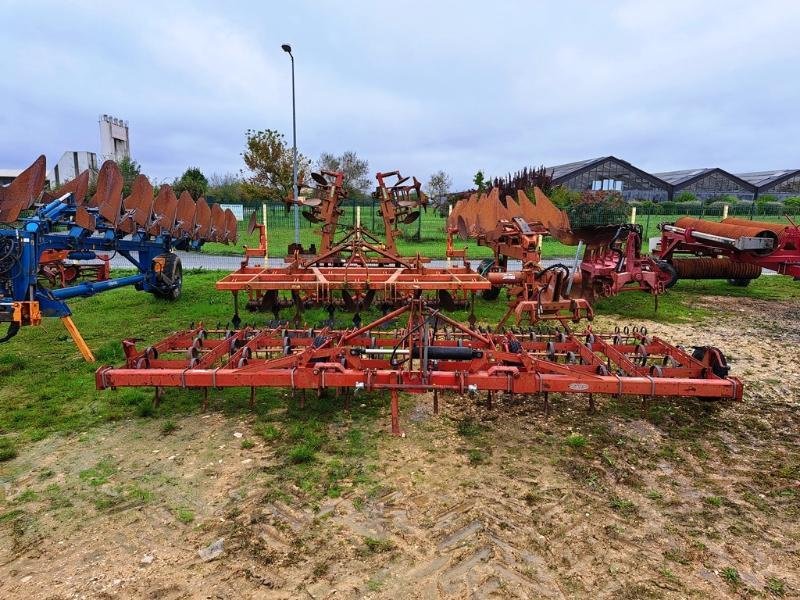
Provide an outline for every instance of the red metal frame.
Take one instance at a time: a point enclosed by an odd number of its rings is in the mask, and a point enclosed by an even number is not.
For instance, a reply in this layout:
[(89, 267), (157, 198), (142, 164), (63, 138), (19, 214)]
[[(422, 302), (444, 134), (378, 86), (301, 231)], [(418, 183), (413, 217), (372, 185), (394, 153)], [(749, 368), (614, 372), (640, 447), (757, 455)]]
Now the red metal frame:
[[(657, 255), (661, 258), (670, 261), (678, 254), (711, 257), (725, 257), (733, 262), (748, 264), (775, 271), (780, 274), (790, 276), (797, 280), (800, 279), (800, 227), (794, 224), (783, 226), (777, 226), (773, 223), (748, 221), (748, 225), (743, 225), (744, 221), (740, 219), (729, 218), (719, 222), (695, 223), (695, 227), (686, 227), (682, 232), (663, 230)], [(742, 251), (723, 243), (715, 243), (708, 240), (698, 238), (692, 235), (696, 232), (727, 236), (733, 239), (738, 238), (742, 232), (747, 233), (747, 229), (761, 228), (773, 232), (776, 238), (772, 250), (768, 252)]]
[[(156, 345), (139, 350), (132, 339), (123, 342), (126, 359), (124, 367), (100, 367), (96, 372), (96, 388), (155, 386), (157, 399), (163, 387), (203, 389), (233, 387), (274, 387), (307, 390), (339, 389), (392, 392), (392, 432), (399, 433), (397, 392), (453, 391), (461, 394), (482, 391), (514, 394), (587, 393), (592, 404), (594, 394), (694, 397), (741, 400), (743, 384), (735, 377), (727, 377), (727, 365), (719, 350), (709, 347), (697, 349), (693, 355), (637, 328), (602, 335), (589, 330), (579, 335), (569, 331), (543, 334), (532, 330), (492, 334), (477, 332), (425, 305), (417, 299), (363, 327), (344, 331), (272, 329), (205, 330), (202, 326), (173, 334)], [(405, 328), (386, 332), (382, 327), (405, 315), (409, 316)]]

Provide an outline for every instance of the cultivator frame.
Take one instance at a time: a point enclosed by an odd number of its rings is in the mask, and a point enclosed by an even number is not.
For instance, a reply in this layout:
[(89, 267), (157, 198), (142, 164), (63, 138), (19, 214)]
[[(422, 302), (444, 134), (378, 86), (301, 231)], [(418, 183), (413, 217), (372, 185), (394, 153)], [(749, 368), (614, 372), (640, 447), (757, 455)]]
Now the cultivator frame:
[[(618, 330), (605, 336), (588, 329), (580, 335), (569, 330), (545, 333), (519, 329), (493, 334), (471, 329), (426, 305), (423, 300), (414, 300), (363, 327), (337, 331), (325, 328), (318, 331), (280, 328), (224, 330), (208, 330), (201, 326), (176, 333), (145, 349), (137, 349), (135, 340), (124, 340), (125, 367), (100, 367), (96, 372), (97, 389), (153, 386), (159, 401), (163, 387), (204, 389), (206, 400), (209, 389), (233, 387), (250, 388), (252, 403), (258, 388), (271, 387), (318, 391), (390, 391), (392, 432), (400, 434), (398, 392), (434, 392), (434, 408), (437, 412), (439, 392), (471, 393), (488, 392), (490, 402), (494, 393), (537, 395), (547, 400), (549, 393), (586, 395), (592, 408), (595, 394), (692, 397), (741, 400), (743, 387), (737, 378), (728, 376), (728, 366), (722, 353), (714, 347), (699, 347), (691, 354), (637, 328)], [(406, 326), (390, 331), (383, 329), (406, 315)]]

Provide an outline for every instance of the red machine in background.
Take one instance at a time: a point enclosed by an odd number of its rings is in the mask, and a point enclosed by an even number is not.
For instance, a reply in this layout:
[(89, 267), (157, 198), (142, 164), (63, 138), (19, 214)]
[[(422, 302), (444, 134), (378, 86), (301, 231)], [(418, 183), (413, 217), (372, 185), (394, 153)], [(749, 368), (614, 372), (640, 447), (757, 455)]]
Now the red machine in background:
[(761, 274), (762, 268), (773, 270), (779, 274), (790, 276), (800, 281), (800, 228), (795, 224), (781, 224), (726, 217), (721, 223), (688, 217), (683, 217), (672, 224), (661, 224), (662, 236), (653, 254), (674, 266), (677, 278), (698, 279), (726, 279), (734, 285), (746, 285)]

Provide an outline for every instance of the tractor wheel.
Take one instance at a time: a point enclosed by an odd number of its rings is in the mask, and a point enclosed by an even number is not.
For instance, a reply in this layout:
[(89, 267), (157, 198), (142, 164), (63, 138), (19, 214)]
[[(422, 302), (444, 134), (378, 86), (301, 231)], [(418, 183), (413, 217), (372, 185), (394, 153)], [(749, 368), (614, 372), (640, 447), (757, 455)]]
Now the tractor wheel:
[(156, 258), (156, 260), (163, 259), (164, 261), (163, 266), (160, 271), (156, 271), (155, 276), (156, 281), (155, 287), (152, 292), (156, 297), (172, 301), (179, 299), (182, 289), (182, 267), (180, 259), (175, 253), (166, 253)]

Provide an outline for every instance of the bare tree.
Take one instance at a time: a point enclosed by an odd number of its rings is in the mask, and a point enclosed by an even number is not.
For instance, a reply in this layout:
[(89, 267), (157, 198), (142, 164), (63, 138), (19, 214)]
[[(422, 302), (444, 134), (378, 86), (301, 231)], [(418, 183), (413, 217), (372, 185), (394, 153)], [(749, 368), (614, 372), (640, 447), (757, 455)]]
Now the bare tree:
[(430, 176), (427, 185), (428, 194), (435, 209), (443, 215), (447, 215), (448, 198), (452, 184), (452, 180), (448, 174), (443, 170), (439, 170)]
[(341, 170), (344, 174), (343, 183), (345, 193), (349, 197), (353, 196), (358, 197), (365, 195), (369, 189), (371, 184), (368, 174), (369, 164), (367, 160), (359, 158), (355, 151), (346, 151), (339, 156), (326, 152), (321, 154), (316, 163), (317, 169), (336, 172)]

